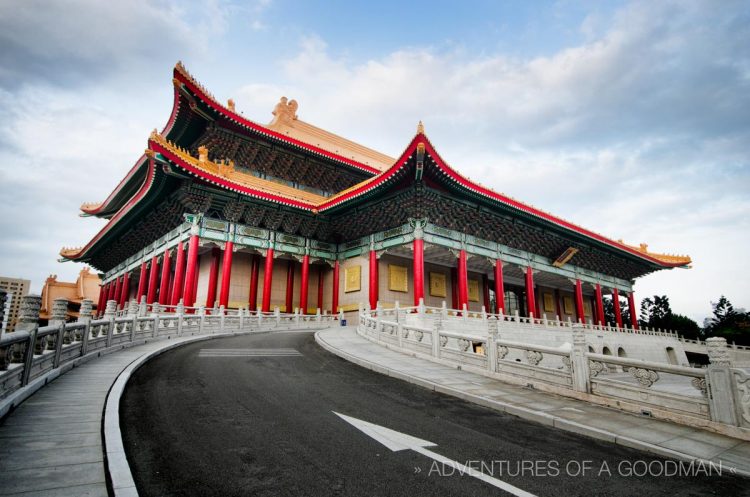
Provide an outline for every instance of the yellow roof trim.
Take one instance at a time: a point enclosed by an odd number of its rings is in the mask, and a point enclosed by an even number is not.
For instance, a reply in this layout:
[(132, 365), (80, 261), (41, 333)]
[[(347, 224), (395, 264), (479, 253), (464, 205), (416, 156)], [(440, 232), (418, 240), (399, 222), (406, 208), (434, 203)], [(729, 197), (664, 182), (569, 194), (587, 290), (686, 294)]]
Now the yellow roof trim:
[(637, 251), (656, 259), (662, 262), (672, 264), (678, 264), (688, 265), (692, 263), (691, 257), (686, 255), (664, 254), (649, 251), (647, 243), (641, 243), (637, 246), (624, 243), (620, 238), (618, 242)]

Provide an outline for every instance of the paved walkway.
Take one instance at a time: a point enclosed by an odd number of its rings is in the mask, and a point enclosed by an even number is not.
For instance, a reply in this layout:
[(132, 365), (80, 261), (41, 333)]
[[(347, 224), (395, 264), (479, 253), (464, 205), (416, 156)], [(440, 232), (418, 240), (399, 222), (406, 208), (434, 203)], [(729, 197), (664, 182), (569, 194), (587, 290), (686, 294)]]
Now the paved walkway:
[(649, 452), (668, 458), (711, 461), (724, 467), (735, 468), (738, 473), (750, 476), (750, 442), (668, 422), (650, 419), (560, 396), (541, 392), (506, 383), (481, 375), (463, 371), (388, 349), (359, 336), (353, 327), (339, 327), (316, 332), (317, 342), (329, 351), (369, 369), (492, 408), (551, 426)]
[(206, 334), (176, 338), (156, 340), (89, 361), (61, 376), (34, 394), (0, 423), (0, 495), (47, 496), (107, 496), (102, 439), (102, 415), (108, 391), (119, 374), (132, 362), (142, 356), (171, 345), (206, 338)]

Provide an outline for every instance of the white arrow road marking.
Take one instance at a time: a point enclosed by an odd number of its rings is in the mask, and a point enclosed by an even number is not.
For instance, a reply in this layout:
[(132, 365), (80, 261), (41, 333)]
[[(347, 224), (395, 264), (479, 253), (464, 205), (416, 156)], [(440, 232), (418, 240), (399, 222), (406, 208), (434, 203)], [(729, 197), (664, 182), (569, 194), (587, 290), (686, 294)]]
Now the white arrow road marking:
[(455, 461), (427, 449), (425, 447), (436, 447), (436, 444), (368, 422), (341, 414), (334, 411), (335, 414), (353, 426), (393, 451), (412, 450), (441, 463), (453, 467), (461, 474), (467, 474), (487, 483), (519, 497), (536, 497), (535, 495)]

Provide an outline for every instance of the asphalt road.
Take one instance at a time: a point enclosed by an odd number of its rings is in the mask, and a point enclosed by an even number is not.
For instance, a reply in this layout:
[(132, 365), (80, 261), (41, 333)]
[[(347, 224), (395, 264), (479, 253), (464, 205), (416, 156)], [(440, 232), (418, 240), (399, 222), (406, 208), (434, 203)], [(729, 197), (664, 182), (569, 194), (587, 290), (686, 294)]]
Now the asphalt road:
[[(750, 480), (734, 476), (703, 475), (679, 476), (633, 476), (650, 470), (654, 474), (676, 470), (676, 466), (648, 454), (546, 427), (481, 407), (360, 368), (319, 348), (310, 333), (285, 333), (235, 337), (197, 343), (172, 350), (144, 365), (131, 379), (120, 406), (124, 443), (140, 495), (221, 496), (247, 495), (270, 496), (378, 496), (513, 495), (411, 450), (394, 452), (337, 416), (336, 412), (438, 444), (429, 450), (455, 461), (472, 466), (518, 488), (539, 496), (606, 495), (717, 495), (721, 496), (750, 495)], [(226, 356), (219, 349), (283, 349), (297, 350), (301, 355), (280, 355)]]

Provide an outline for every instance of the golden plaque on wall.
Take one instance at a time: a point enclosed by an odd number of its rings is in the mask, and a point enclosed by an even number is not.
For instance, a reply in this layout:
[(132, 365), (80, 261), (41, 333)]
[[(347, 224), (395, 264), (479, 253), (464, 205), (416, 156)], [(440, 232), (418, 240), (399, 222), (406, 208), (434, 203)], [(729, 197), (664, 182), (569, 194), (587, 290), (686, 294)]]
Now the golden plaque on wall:
[(544, 293), (543, 295), (544, 309), (545, 312), (555, 312), (555, 308), (554, 297), (552, 293)]
[(470, 302), (479, 302), (479, 281), (470, 279), (468, 282), (468, 297)]
[(390, 264), (388, 265), (389, 285), (389, 290), (399, 292), (408, 292), (408, 271), (407, 267)]
[(573, 314), (574, 312), (573, 299), (569, 296), (564, 296), (563, 299), (563, 309), (565, 314)]
[(584, 300), (583, 306), (584, 308), (584, 315), (589, 317), (592, 316), (592, 309), (591, 302), (588, 300)]
[(429, 272), (429, 295), (437, 297), (446, 297), (446, 275), (442, 273)]
[(361, 266), (352, 266), (345, 268), (345, 272), (344, 291), (346, 293), (359, 291), (361, 287)]

